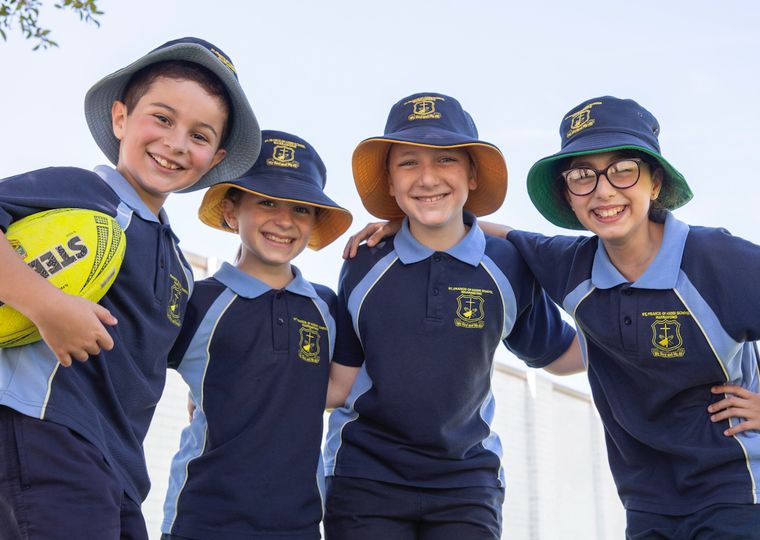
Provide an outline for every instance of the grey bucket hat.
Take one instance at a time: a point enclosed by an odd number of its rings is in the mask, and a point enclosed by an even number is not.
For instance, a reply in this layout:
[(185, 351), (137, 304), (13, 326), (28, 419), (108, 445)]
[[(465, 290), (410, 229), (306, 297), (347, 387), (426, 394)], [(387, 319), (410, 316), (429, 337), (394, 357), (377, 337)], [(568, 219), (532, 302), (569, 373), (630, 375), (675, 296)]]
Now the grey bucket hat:
[(260, 151), (261, 135), (258, 122), (238, 79), (237, 72), (230, 58), (216, 46), (199, 38), (187, 37), (167, 42), (125, 67), (105, 77), (90, 88), (85, 97), (85, 114), (88, 126), (96, 142), (109, 160), (116, 165), (119, 153), (119, 141), (113, 134), (111, 118), (112, 102), (122, 99), (124, 90), (131, 77), (139, 70), (149, 65), (164, 61), (181, 60), (196, 63), (210, 70), (223, 84), (230, 98), (231, 104), (229, 133), (224, 144), (227, 154), (224, 160), (205, 174), (197, 183), (181, 191), (188, 192), (202, 189), (218, 183), (240, 177), (253, 165)]

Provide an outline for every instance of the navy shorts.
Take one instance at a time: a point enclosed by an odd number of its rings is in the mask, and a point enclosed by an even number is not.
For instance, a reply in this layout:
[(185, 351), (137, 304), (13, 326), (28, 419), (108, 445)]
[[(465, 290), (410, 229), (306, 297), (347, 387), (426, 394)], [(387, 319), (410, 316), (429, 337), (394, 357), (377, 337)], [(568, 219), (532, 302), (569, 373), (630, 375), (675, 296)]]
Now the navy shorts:
[(62, 425), (30, 417), (0, 405), (0, 498), (15, 519), (20, 538), (27, 540), (60, 540), (85, 539), (112, 540), (148, 540), (147, 531), (139, 504), (126, 496), (119, 481), (99, 450), (85, 439)]
[(326, 540), (498, 540), (501, 536), (501, 519), (504, 490), (493, 487), (437, 488), (420, 488), (357, 478), (333, 476), (327, 478), (326, 510), (324, 524)]
[(627, 510), (627, 519), (626, 540), (760, 540), (760, 504), (715, 504), (687, 516), (674, 516)]

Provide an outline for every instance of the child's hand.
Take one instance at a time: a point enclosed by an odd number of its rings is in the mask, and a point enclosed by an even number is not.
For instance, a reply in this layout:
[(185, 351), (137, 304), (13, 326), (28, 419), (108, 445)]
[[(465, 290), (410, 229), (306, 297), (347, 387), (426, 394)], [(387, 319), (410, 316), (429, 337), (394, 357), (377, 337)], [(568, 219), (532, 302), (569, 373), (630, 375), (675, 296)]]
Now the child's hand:
[(485, 234), (496, 237), (502, 238), (506, 238), (509, 232), (513, 230), (513, 228), (508, 226), (495, 223), (478, 219), (478, 224)]
[(92, 355), (100, 353), (101, 349), (110, 350), (115, 346), (113, 340), (104, 325), (116, 325), (118, 320), (105, 308), (86, 299), (58, 291), (57, 295), (48, 302), (45, 309), (29, 316), (37, 327), (42, 337), (62, 365), (67, 367), (71, 365), (72, 360), (85, 361)]
[(368, 247), (372, 247), (379, 243), (384, 238), (391, 236), (400, 230), (402, 221), (398, 220), (393, 220), (395, 221), (370, 223), (358, 232), (350, 237), (344, 249), (343, 258), (347, 259), (355, 257), (359, 246), (365, 239)]
[(196, 408), (195, 404), (192, 400), (192, 399), (188, 398), (187, 406), (187, 410), (189, 417), (189, 422), (191, 423), (193, 419), (194, 412)]
[(717, 402), (710, 405), (707, 410), (711, 415), (711, 422), (719, 422), (731, 418), (741, 417), (745, 420), (724, 431), (724, 435), (731, 436), (747, 430), (760, 430), (760, 394), (752, 392), (740, 386), (728, 385), (714, 386), (711, 390), (713, 394), (732, 394)]

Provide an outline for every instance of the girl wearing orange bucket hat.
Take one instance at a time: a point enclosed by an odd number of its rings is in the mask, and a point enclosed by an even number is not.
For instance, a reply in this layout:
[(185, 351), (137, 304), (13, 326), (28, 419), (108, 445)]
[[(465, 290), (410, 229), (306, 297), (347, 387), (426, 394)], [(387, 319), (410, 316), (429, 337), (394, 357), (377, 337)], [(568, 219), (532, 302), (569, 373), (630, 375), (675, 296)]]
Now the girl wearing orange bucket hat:
[(392, 106), (384, 135), (360, 142), (353, 155), (354, 180), (364, 205), (375, 217), (404, 219), (398, 235), (372, 248), (361, 247), (356, 257), (345, 263), (339, 280), (338, 339), (330, 376), (328, 406), (333, 406), (324, 453), (327, 482), (325, 529), (327, 539), (500, 539), (505, 477), (501, 465), (502, 448), (498, 436), (489, 429), (495, 411), (491, 382), (494, 351), (501, 341), (530, 365), (562, 372), (566, 365), (581, 364), (573, 330), (563, 322), (556, 307), (548, 301), (512, 245), (502, 239), (484, 237), (475, 217), (495, 211), (501, 205), (507, 189), (507, 168), (498, 147), (480, 140), (473, 120), (453, 97), (431, 92), (411, 95)]

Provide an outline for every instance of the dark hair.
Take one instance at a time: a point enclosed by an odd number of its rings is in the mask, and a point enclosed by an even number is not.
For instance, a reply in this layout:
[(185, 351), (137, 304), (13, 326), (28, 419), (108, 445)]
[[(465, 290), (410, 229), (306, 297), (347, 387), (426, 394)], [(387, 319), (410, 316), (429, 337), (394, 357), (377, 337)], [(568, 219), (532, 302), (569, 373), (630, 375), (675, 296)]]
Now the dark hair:
[(231, 123), (232, 109), (231, 100), (225, 87), (219, 78), (208, 69), (196, 63), (182, 60), (174, 60), (154, 63), (139, 70), (130, 78), (123, 91), (121, 101), (125, 104), (128, 114), (134, 109), (139, 101), (149, 90), (154, 81), (160, 77), (195, 82), (207, 93), (220, 101), (226, 114), (226, 118), (220, 141), (220, 148), (225, 144)]
[[(633, 149), (624, 149), (619, 151), (622, 158), (638, 158), (649, 167), (651, 176), (659, 169), (663, 170), (662, 177), (663, 184), (668, 180), (664, 168), (656, 158), (645, 152)], [(567, 185), (560, 172), (567, 170), (572, 160), (579, 156), (570, 156), (556, 162), (555, 169), (555, 177), (559, 189), (555, 191), (559, 196), (567, 204), (565, 197), (567, 193)], [(665, 221), (667, 210), (658, 199), (650, 201), (649, 214), (649, 219), (655, 222), (662, 223)]]

